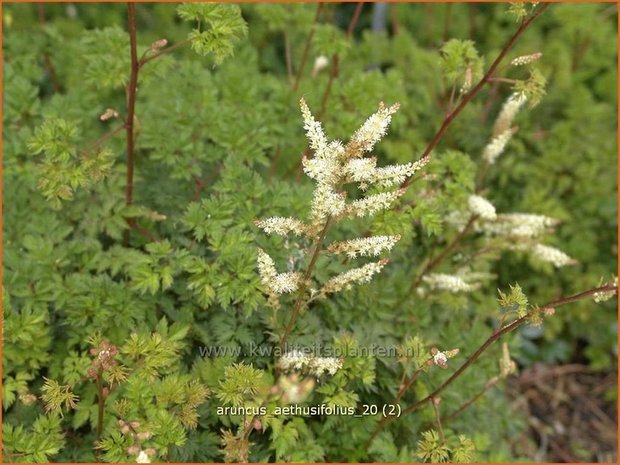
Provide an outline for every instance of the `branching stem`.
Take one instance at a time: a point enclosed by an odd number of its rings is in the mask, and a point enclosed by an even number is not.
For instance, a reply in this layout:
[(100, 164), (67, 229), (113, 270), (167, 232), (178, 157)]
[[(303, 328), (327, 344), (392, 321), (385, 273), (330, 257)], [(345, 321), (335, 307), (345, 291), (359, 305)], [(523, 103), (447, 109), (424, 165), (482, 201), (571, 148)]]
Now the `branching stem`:
[(295, 304), (292, 311), (291, 316), (279, 344), (280, 352), (282, 354), (285, 348), (286, 342), (294, 326), (296, 320), (304, 302), (304, 298), (307, 287), (317, 260), (321, 252), (323, 243), (326, 237), (329, 228), (331, 224), (331, 217), (328, 217), (321, 232), (319, 237), (316, 241), (314, 251), (307, 269), (302, 279)]
[[(533, 14), (523, 20), (517, 30), (505, 45), (479, 82), (466, 94), (462, 98), (457, 106), (446, 116), (441, 125), (425, 149), (420, 158), (421, 159), (429, 158), (432, 152), (441, 140), (444, 134), (453, 121), (467, 105), (489, 81), (502, 61), (520, 37), (536, 18), (540, 16), (550, 5), (549, 3), (541, 3)], [(407, 188), (411, 182), (411, 178), (407, 178), (401, 185), (402, 188)]]
[[(496, 341), (506, 334), (513, 332), (529, 320), (532, 312), (528, 312), (528, 314), (494, 331), (482, 344), (452, 375), (431, 393), (402, 411), (401, 417), (417, 410), (438, 396), (455, 381)], [(590, 289), (574, 295), (557, 299), (546, 304), (538, 309), (540, 311), (553, 308), (592, 297), (595, 293), (612, 292), (617, 292), (617, 288), (615, 284), (612, 283)], [(366, 445), (368, 447), (386, 425), (397, 417), (386, 416), (380, 420)]]
[(313, 36), (315, 32), (316, 26), (324, 5), (321, 1), (317, 4), (317, 8), (313, 23), (308, 33), (302, 54), (300, 63), (297, 72), (296, 78), (293, 86), (293, 90), (297, 91), (303, 72), (307, 59), (309, 51)]

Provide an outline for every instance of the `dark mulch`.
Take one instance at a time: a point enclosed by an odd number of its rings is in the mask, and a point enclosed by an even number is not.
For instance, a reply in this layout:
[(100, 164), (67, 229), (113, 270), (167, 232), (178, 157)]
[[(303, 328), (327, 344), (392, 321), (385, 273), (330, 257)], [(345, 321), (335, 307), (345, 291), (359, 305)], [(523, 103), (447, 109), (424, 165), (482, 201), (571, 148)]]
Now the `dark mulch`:
[(594, 372), (585, 365), (575, 364), (553, 366), (539, 364), (522, 372), (509, 382), (509, 389), (514, 402), (514, 408), (528, 417), (529, 431), (514, 443), (515, 454), (527, 457), (533, 461), (550, 462), (607, 462), (617, 463), (617, 408), (614, 394), (617, 390), (617, 373), (606, 373)]

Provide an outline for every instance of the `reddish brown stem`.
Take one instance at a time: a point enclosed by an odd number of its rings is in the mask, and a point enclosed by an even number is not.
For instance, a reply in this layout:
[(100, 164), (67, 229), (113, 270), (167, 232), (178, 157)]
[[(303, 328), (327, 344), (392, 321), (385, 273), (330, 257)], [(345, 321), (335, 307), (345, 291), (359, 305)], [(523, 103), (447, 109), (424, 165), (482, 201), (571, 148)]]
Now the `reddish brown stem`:
[(206, 185), (206, 181), (201, 178), (197, 176), (194, 176), (195, 188), (194, 193), (191, 198), (190, 202), (194, 202), (198, 200), (200, 197), (202, 192)]
[(313, 36), (315, 32), (316, 26), (323, 8), (324, 4), (321, 2), (317, 4), (317, 8), (313, 23), (309, 32), (308, 33), (302, 54), (300, 64), (298, 68), (296, 78), (293, 86), (293, 90), (297, 91), (303, 72), (307, 59), (309, 51)]
[[(492, 333), (484, 342), (452, 375), (430, 394), (402, 411), (401, 417), (415, 411), (438, 396), (448, 387), (461, 376), (464, 371), (477, 361), (480, 356), (496, 341), (504, 335), (514, 331), (529, 320), (531, 313), (528, 314), (500, 328)], [(595, 293), (617, 291), (616, 284), (606, 284), (568, 297), (564, 297), (550, 302), (539, 308), (540, 311), (553, 308), (592, 297)], [(366, 445), (369, 446), (379, 433), (389, 422), (393, 421), (397, 417), (391, 417), (385, 416), (378, 424)]]
[[(537, 9), (533, 15), (523, 20), (519, 27), (503, 48), (479, 82), (461, 99), (459, 104), (445, 118), (440, 127), (431, 140), (420, 157), (420, 159), (430, 158), (432, 152), (441, 140), (444, 134), (453, 121), (486, 84), (497, 68), (519, 38), (538, 16), (544, 12), (550, 5), (549, 3), (543, 3)], [(407, 188), (411, 182), (410, 177), (401, 184), (401, 188)]]
[(347, 32), (347, 38), (350, 39), (354, 31), (360, 16), (362, 10), (364, 5), (364, 2), (358, 2), (358, 3), (355, 10), (348, 27)]

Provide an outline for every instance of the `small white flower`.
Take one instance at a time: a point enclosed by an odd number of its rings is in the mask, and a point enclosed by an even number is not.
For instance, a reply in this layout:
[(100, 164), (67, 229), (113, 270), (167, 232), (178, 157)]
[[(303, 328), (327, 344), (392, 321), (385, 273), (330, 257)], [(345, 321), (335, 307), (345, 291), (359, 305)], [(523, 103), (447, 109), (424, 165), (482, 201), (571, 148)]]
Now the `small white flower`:
[(447, 363), (448, 359), (444, 352), (438, 351), (433, 357), (433, 362), (434, 364), (442, 367), (447, 366)]
[(570, 257), (559, 249), (552, 247), (540, 244), (536, 244), (533, 249), (533, 253), (535, 257), (542, 261), (552, 263), (556, 267), (560, 267), (568, 265), (574, 265), (576, 262), (576, 260)]
[(323, 55), (319, 55), (321, 56), (316, 57), (312, 71), (312, 76), (313, 78), (317, 76), (319, 72), (320, 72), (324, 69), (329, 65), (329, 58)]
[(136, 463), (151, 463), (149, 456), (148, 456), (144, 450), (141, 450), (138, 455), (136, 461)]
[(481, 218), (485, 220), (495, 220), (497, 215), (496, 214), (495, 208), (488, 200), (483, 197), (476, 195), (470, 195), (468, 199), (468, 205), (471, 213), (477, 215)]
[(446, 351), (441, 351), (435, 347), (431, 348), (432, 360), (432, 364), (433, 364), (442, 368), (448, 368), (448, 359), (452, 358), (458, 354), (460, 350), (458, 348)]

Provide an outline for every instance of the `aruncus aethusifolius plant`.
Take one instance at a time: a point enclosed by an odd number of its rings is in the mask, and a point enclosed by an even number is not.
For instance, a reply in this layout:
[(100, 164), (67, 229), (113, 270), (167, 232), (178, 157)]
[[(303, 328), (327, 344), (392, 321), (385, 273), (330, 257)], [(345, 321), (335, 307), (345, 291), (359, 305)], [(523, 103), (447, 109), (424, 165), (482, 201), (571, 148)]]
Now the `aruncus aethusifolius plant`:
[[(305, 174), (314, 180), (316, 185), (311, 203), (310, 217), (306, 221), (296, 218), (274, 217), (256, 221), (256, 225), (268, 234), (304, 236), (311, 241), (311, 247), (306, 250), (310, 260), (305, 272), (293, 271), (279, 273), (272, 258), (263, 249), (258, 249), (258, 269), (271, 306), (278, 309), (281, 294), (297, 292), (290, 318), (280, 339), (280, 349), (284, 348), (300, 310), (312, 300), (350, 288), (353, 284), (369, 282), (387, 263), (386, 258), (337, 274), (323, 283), (314, 283), (312, 272), (321, 253), (345, 255), (350, 258), (377, 256), (393, 247), (401, 237), (384, 235), (367, 237), (335, 242), (324, 247), (328, 229), (345, 219), (367, 217), (391, 207), (404, 192), (399, 186), (428, 162), (427, 157), (416, 162), (378, 167), (376, 157), (366, 156), (385, 135), (393, 114), (399, 109), (398, 103), (388, 107), (381, 103), (376, 113), (370, 116), (345, 144), (338, 140), (329, 141), (320, 122), (316, 121), (303, 98), (300, 103), (306, 135), (315, 156), (302, 159)], [(364, 194), (361, 198), (349, 201), (344, 187), (349, 184), (356, 184)], [(371, 185), (377, 188), (371, 193), (365, 194)]]

